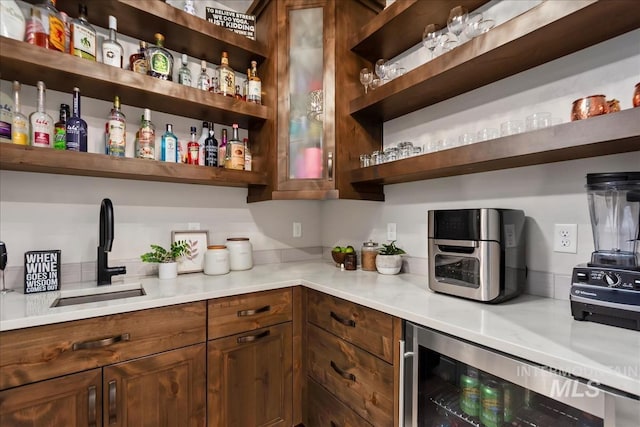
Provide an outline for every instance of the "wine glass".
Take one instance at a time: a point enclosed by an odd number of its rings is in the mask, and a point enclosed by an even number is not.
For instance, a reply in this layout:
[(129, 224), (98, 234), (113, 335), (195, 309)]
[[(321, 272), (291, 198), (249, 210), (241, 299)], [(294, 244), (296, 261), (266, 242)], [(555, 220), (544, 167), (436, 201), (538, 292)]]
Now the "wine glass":
[(422, 38), (423, 46), (429, 50), (431, 54), (432, 60), (435, 56), (434, 51), (440, 41), (441, 35), (438, 34), (438, 30), (435, 24), (427, 24), (423, 32)]
[(381, 83), (383, 82), (386, 76), (386, 60), (384, 59), (379, 59), (375, 64), (375, 71), (376, 75), (380, 78)]
[(451, 9), (447, 22), (447, 26), (450, 32), (455, 35), (457, 40), (460, 41), (460, 36), (463, 31), (465, 27), (468, 14), (467, 9), (462, 6), (456, 6)]
[(365, 67), (360, 70), (360, 81), (364, 86), (365, 94), (367, 94), (369, 85), (372, 83), (373, 79), (373, 72), (369, 69)]

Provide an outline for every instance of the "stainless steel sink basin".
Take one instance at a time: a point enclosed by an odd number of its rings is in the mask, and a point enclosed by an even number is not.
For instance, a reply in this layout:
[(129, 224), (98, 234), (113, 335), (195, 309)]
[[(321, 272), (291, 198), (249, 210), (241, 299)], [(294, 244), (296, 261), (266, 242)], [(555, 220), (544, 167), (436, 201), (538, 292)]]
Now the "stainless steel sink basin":
[(138, 283), (135, 284), (107, 286), (98, 290), (94, 288), (81, 290), (73, 290), (66, 292), (62, 292), (60, 297), (54, 301), (51, 307), (60, 307), (79, 304), (113, 300), (133, 297), (137, 297), (146, 295), (144, 288)]

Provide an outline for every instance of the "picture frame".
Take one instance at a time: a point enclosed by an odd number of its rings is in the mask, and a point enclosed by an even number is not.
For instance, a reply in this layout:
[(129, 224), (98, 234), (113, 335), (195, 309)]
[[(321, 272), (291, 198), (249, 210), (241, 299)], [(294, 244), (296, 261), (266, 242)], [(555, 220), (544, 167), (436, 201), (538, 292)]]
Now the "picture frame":
[(182, 240), (184, 240), (188, 243), (190, 254), (178, 260), (178, 274), (197, 272), (202, 272), (204, 269), (204, 255), (207, 249), (209, 238), (209, 230), (180, 230), (171, 232), (171, 243)]

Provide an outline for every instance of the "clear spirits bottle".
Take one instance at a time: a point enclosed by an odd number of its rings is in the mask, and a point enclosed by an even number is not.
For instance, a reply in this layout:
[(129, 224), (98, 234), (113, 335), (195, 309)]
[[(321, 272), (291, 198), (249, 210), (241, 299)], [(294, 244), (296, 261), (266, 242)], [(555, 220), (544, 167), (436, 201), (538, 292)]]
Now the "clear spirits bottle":
[(254, 103), (261, 104), (261, 81), (257, 74), (257, 61), (251, 61), (251, 67), (250, 71), (247, 76), (248, 82), (248, 86), (247, 101)]
[(195, 7), (194, 0), (185, 0), (185, 2), (183, 8), (184, 11), (192, 15), (197, 16), (197, 12)]
[(70, 54), (94, 61), (96, 61), (97, 52), (96, 47), (96, 30), (90, 24), (87, 18), (87, 6), (84, 4), (79, 4), (79, 17), (73, 20), (70, 26), (71, 35)]
[(49, 49), (64, 52), (66, 44), (66, 32), (64, 23), (60, 14), (56, 7), (56, 0), (45, 0), (44, 2), (36, 6), (40, 11), (42, 22), (47, 38), (46, 47)]
[(205, 165), (208, 166), (217, 167), (218, 163), (218, 142), (215, 138), (213, 124), (209, 124), (208, 136), (205, 141)]
[(245, 155), (244, 170), (247, 171), (251, 171), (252, 169), (252, 156), (249, 145), (248, 141), (248, 137), (243, 139), (244, 147), (244, 157)]
[(106, 154), (119, 157), (125, 157), (126, 141), (126, 118), (120, 108), (121, 106), (119, 97), (115, 95), (113, 107), (110, 112), (105, 127), (105, 147)]
[(109, 22), (109, 38), (103, 41), (102, 47), (103, 63), (109, 65), (120, 68), (123, 68), (123, 47), (117, 40), (117, 20), (115, 16), (110, 15), (108, 20)]
[(53, 148), (57, 150), (66, 150), (66, 127), (67, 121), (70, 115), (69, 105), (65, 104), (61, 104), (59, 114), (59, 121), (54, 124), (54, 143)]
[(88, 134), (87, 123), (81, 118), (80, 95), (80, 89), (74, 86), (72, 113), (71, 117), (67, 120), (66, 131), (66, 149), (73, 151), (87, 152), (88, 148)]
[(202, 90), (209, 91), (210, 87), (210, 81), (209, 77), (207, 73), (207, 65), (205, 60), (201, 60), (201, 72), (199, 75), (197, 84), (197, 88)]
[(155, 160), (155, 127), (151, 121), (151, 110), (145, 107), (140, 127), (137, 133), (136, 144), (136, 157), (141, 158)]
[(48, 45), (48, 35), (45, 30), (41, 15), (41, 10), (35, 7), (31, 7), (31, 16), (26, 20), (25, 40), (27, 43), (46, 48)]
[(161, 160), (165, 162), (180, 162), (179, 158), (178, 141), (177, 137), (173, 132), (173, 124), (166, 124), (166, 130), (161, 139)]
[(29, 145), (29, 120), (21, 111), (21, 107), (20, 96), (21, 86), (18, 81), (14, 81), (13, 84), (14, 106), (11, 129), (11, 139), (12, 143), (20, 145)]
[(199, 160), (198, 165), (204, 165), (205, 155), (205, 142), (209, 134), (209, 122), (203, 120), (202, 124), (202, 128), (200, 137), (198, 140), (200, 153), (198, 158)]
[(197, 142), (196, 131), (197, 131), (195, 125), (190, 128), (190, 139), (187, 145), (187, 163), (193, 165), (199, 165), (199, 143)]
[(233, 69), (229, 65), (228, 53), (226, 51), (222, 51), (221, 63), (217, 70), (218, 70), (219, 82), (219, 93), (226, 96), (235, 97), (235, 74)]
[(164, 36), (159, 33), (154, 34), (156, 45), (147, 47), (148, 71), (148, 75), (161, 79), (172, 81), (173, 64), (174, 60), (172, 55), (168, 50), (164, 48)]
[(221, 167), (225, 167), (225, 163), (226, 155), (228, 132), (226, 128), (221, 130), (221, 139), (218, 152), (218, 166)]
[(239, 138), (239, 128), (238, 124), (234, 123), (232, 129), (232, 138), (228, 141), (225, 156), (225, 168), (229, 169), (240, 170), (244, 170), (245, 157), (244, 152), (244, 146), (243, 142)]
[(53, 143), (54, 126), (54, 122), (51, 116), (46, 113), (45, 106), (46, 88), (44, 82), (38, 80), (37, 85), (38, 96), (37, 94), (37, 110), (29, 116), (30, 130), (30, 142), (32, 146), (41, 147), (46, 147), (51, 148)]
[(139, 51), (129, 56), (129, 67), (131, 71), (142, 74), (146, 75), (148, 70), (146, 54), (147, 47), (147, 43), (144, 41), (139, 41)]
[(181, 59), (181, 66), (179, 70), (178, 77), (178, 82), (183, 85), (190, 86), (192, 85), (192, 77), (191, 72), (188, 66), (188, 57), (186, 54), (182, 54)]

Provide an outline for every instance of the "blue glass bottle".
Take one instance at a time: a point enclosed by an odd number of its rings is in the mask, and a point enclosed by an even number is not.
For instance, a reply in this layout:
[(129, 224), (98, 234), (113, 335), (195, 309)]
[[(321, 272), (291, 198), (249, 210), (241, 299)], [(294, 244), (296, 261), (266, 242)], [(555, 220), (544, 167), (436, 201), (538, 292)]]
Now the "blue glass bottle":
[(76, 86), (73, 90), (73, 97), (72, 116), (67, 120), (66, 129), (66, 150), (86, 152), (88, 148), (87, 123), (81, 118), (80, 97), (80, 90)]
[(176, 136), (172, 131), (172, 124), (166, 124), (166, 132), (162, 135), (161, 140), (161, 160), (167, 162), (180, 162), (179, 159), (178, 140)]

